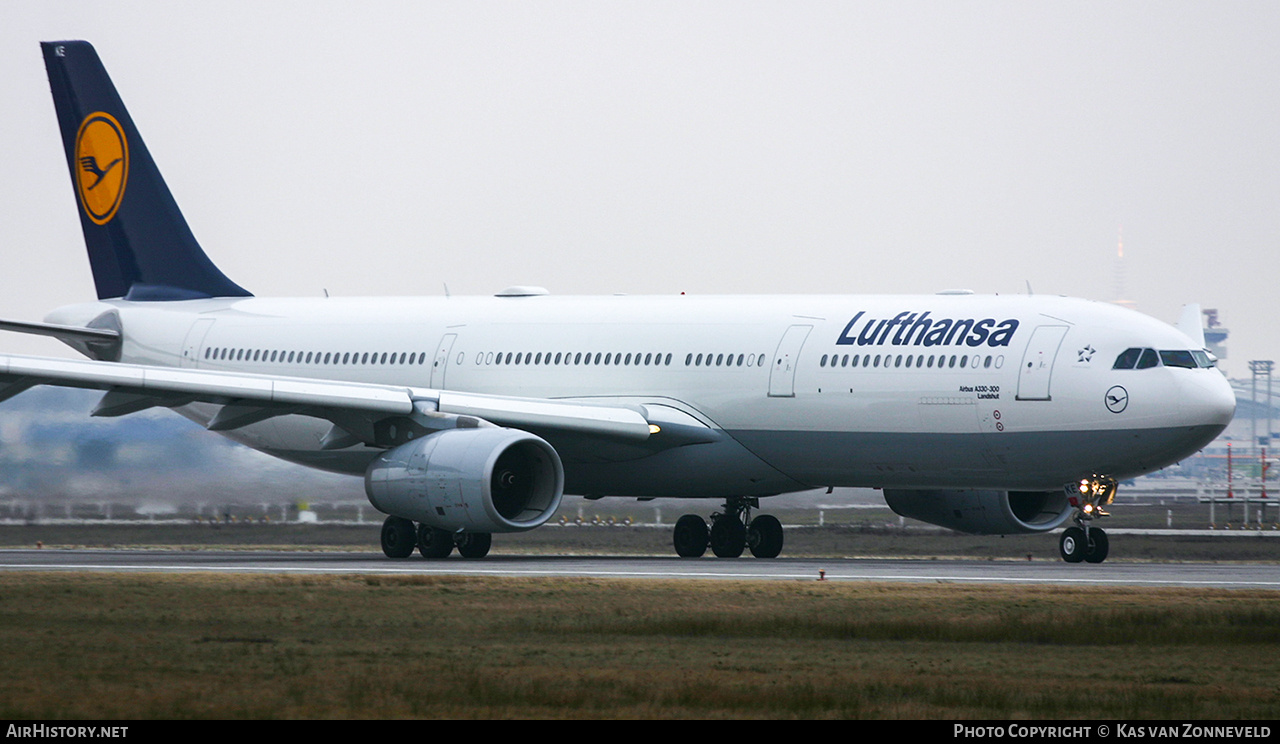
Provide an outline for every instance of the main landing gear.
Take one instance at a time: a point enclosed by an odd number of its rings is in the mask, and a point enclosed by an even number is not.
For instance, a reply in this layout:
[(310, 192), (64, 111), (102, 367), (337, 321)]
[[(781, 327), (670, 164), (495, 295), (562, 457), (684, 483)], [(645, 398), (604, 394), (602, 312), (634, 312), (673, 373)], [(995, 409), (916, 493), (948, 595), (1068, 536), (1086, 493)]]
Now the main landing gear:
[(680, 557), (701, 557), (709, 546), (716, 557), (739, 558), (746, 549), (758, 558), (776, 558), (783, 548), (783, 530), (780, 522), (772, 515), (760, 515), (751, 520), (750, 509), (759, 507), (758, 498), (732, 497), (726, 500), (723, 512), (713, 513), (711, 527), (698, 515), (684, 515), (678, 520), (673, 533), (674, 548)]
[(1110, 515), (1101, 508), (1113, 502), (1118, 485), (1114, 479), (1101, 476), (1095, 476), (1067, 486), (1068, 501), (1076, 509), (1073, 518), (1075, 525), (1067, 528), (1060, 537), (1060, 554), (1064, 561), (1071, 563), (1087, 562), (1096, 564), (1105, 561), (1109, 551), (1109, 540), (1104, 530), (1091, 525), (1092, 520)]
[(453, 533), (421, 524), (415, 526), (411, 520), (390, 516), (384, 522), (381, 535), (382, 550), (387, 557), (400, 559), (409, 557), (416, 548), (426, 559), (442, 559), (448, 557), (456, 547), (463, 558), (484, 558), (489, 551), (492, 543), (492, 535), (488, 533)]

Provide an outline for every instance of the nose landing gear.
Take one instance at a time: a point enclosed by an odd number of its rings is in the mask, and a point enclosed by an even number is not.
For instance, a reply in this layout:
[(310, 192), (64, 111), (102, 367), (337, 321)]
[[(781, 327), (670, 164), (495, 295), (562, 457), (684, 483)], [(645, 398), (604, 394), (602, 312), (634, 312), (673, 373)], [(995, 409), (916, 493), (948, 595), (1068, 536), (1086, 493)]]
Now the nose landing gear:
[(1109, 540), (1104, 530), (1091, 525), (1092, 520), (1110, 515), (1102, 507), (1110, 505), (1113, 501), (1117, 490), (1117, 483), (1115, 479), (1103, 476), (1094, 476), (1066, 486), (1068, 501), (1076, 510), (1072, 518), (1076, 525), (1068, 528), (1061, 534), (1059, 546), (1062, 559), (1070, 563), (1088, 562), (1097, 564), (1105, 561), (1109, 551)]

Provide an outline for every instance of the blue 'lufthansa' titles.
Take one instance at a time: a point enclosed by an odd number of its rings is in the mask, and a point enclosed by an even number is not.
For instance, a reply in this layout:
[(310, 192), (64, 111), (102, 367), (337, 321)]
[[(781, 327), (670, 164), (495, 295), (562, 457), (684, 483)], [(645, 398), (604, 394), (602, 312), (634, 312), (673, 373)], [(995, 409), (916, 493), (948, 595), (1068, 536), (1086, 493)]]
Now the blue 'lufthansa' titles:
[(909, 345), (930, 347), (947, 345), (976, 347), (984, 344), (991, 347), (1008, 346), (1019, 324), (1014, 318), (998, 322), (992, 318), (979, 320), (969, 319), (930, 318), (930, 313), (901, 312), (891, 319), (867, 319), (861, 327), (857, 328), (866, 311), (859, 311), (847, 324), (836, 343), (840, 345), (882, 345), (887, 343), (897, 346)]

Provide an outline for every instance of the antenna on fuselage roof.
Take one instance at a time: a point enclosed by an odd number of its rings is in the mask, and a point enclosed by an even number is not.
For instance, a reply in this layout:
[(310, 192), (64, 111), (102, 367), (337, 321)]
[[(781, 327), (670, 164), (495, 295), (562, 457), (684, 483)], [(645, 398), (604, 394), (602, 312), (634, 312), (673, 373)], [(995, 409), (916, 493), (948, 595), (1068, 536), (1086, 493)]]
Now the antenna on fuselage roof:
[(1023, 280), (1026, 282), (1027, 292), (1028, 295), (1031, 296), (1034, 294), (1031, 287), (1029, 280)]

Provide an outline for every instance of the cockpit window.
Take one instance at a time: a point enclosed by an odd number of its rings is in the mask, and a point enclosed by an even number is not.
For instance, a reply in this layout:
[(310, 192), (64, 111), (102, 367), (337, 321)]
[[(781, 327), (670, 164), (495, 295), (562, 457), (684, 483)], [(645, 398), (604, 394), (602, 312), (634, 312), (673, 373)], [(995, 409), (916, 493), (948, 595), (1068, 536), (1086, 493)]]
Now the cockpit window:
[(1129, 348), (1120, 354), (1113, 365), (1113, 369), (1133, 369), (1141, 355), (1142, 349), (1136, 348)]
[(1161, 360), (1165, 366), (1193, 369), (1197, 367), (1196, 361), (1191, 352), (1186, 350), (1163, 350), (1159, 352)]
[(1201, 350), (1195, 350), (1191, 352), (1198, 365), (1203, 368), (1211, 368), (1215, 366), (1215, 358), (1205, 351)]
[(1146, 369), (1161, 366), (1192, 369), (1199, 368), (1213, 368), (1217, 360), (1210, 354), (1202, 350), (1162, 350), (1158, 352), (1152, 349), (1130, 348), (1120, 354), (1113, 365), (1113, 369)]

